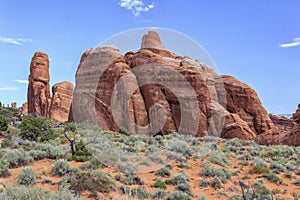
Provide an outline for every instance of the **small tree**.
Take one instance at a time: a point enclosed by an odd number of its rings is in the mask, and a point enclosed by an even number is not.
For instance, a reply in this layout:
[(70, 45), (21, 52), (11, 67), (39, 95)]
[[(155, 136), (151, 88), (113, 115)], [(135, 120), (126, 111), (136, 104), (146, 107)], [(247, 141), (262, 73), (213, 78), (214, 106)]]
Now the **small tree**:
[(8, 128), (8, 119), (5, 117), (1, 115), (0, 116), (0, 131), (6, 131)]
[(76, 146), (75, 148), (76, 140), (76, 135), (78, 134), (75, 123), (73, 122), (68, 122), (65, 124), (64, 131), (64, 135), (68, 141), (69, 141), (72, 155), (74, 155), (76, 151)]
[(49, 119), (32, 117), (33, 116), (25, 116), (20, 126), (21, 132), (20, 134), (23, 139), (27, 139), (33, 141), (43, 141), (56, 138), (55, 137), (54, 133), (53, 135), (53, 130)]

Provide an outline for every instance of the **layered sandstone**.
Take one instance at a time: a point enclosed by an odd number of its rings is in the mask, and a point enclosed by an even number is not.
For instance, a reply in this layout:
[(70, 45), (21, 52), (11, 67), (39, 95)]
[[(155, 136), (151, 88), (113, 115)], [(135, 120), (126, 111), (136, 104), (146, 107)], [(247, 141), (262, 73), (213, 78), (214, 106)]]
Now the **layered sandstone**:
[(92, 49), (84, 53), (76, 73), (76, 81), (72, 109), (72, 120), (79, 122), (88, 121), (100, 124), (104, 129), (116, 131), (124, 127), (134, 134), (146, 133), (151, 134), (168, 134), (175, 131), (184, 134), (192, 134), (197, 136), (212, 135), (227, 138), (237, 137), (243, 139), (253, 139), (258, 135), (271, 130), (274, 126), (256, 93), (251, 87), (229, 76), (219, 76), (209, 67), (199, 62), (186, 57), (177, 56), (167, 50), (161, 42), (158, 33), (150, 32), (143, 37), (141, 48), (137, 53), (129, 52), (123, 56), (116, 47), (108, 46), (103, 46)]
[(72, 100), (73, 94), (73, 90), (74, 88), (72, 83), (67, 81), (63, 81), (65, 82), (56, 83), (52, 88), (52, 95), (51, 104), (49, 112), (49, 118), (54, 119), (60, 122), (68, 121)]
[(47, 54), (42, 52), (36, 52), (32, 58), (30, 66), (30, 74), (28, 79), (29, 83), (28, 88), (28, 94), (27, 98), (28, 104), (28, 113), (31, 114), (43, 117), (48, 117), (49, 110), (51, 98), (50, 97), (50, 87), (49, 80), (50, 82), (49, 67), (49, 59)]

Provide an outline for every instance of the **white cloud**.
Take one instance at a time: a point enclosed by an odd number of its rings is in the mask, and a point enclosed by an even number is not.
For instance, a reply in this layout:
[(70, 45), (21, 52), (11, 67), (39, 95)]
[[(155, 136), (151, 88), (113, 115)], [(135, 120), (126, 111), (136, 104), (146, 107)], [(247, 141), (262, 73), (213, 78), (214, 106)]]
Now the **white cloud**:
[(0, 91), (15, 91), (19, 89), (16, 87), (0, 87)]
[(299, 46), (300, 44), (300, 38), (295, 38), (293, 42), (284, 44), (280, 44), (279, 47), (285, 48), (290, 47)]
[(28, 80), (16, 80), (14, 81), (22, 84), (28, 84)]
[(3, 43), (7, 43), (17, 45), (21, 46), (19, 45), (21, 45), (25, 42), (33, 42), (33, 40), (32, 39), (22, 38), (16, 38), (18, 39), (14, 38), (4, 37), (0, 36), (0, 42)]
[(121, 7), (131, 11), (133, 15), (138, 16), (139, 16), (141, 12), (148, 12), (149, 10), (154, 8), (154, 1), (152, 4), (146, 5), (144, 4), (143, 0), (120, 0), (119, 4)]

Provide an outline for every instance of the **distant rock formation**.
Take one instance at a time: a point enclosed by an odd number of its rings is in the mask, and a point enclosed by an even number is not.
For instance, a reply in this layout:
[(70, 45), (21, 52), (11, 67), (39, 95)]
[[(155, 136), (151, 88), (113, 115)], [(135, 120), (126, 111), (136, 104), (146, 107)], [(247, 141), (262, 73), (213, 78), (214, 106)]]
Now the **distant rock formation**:
[(22, 103), (21, 112), (21, 114), (24, 115), (24, 114), (28, 114), (28, 104), (26, 101), (23, 105)]
[(60, 83), (56, 83), (52, 88), (52, 97), (50, 109), (49, 114), (49, 118), (54, 119), (61, 122), (68, 121), (71, 106), (73, 94), (73, 90), (74, 88), (72, 83), (67, 81), (65, 81)]
[(285, 116), (274, 114), (269, 114), (270, 119), (272, 120), (275, 126), (279, 128), (284, 130), (291, 131), (293, 126), (293, 121), (292, 119)]
[(27, 98), (28, 102), (28, 113), (31, 114), (44, 117), (48, 117), (49, 110), (51, 98), (50, 97), (50, 87), (49, 80), (50, 82), (49, 65), (49, 61), (48, 56), (46, 53), (40, 52), (36, 52), (32, 58), (30, 66), (30, 74), (28, 79), (29, 81), (28, 90), (28, 94)]
[(42, 117), (55, 119), (55, 120), (63, 122), (68, 120), (70, 110), (70, 106), (72, 101), (73, 85), (69, 82), (65, 82), (59, 83), (54, 85), (52, 89), (53, 96), (51, 99), (50, 92), (50, 88), (49, 59), (47, 54), (42, 52), (36, 52), (32, 58), (30, 66), (30, 74), (28, 79), (29, 81), (27, 97), (28, 103), (27, 102), (23, 105), (22, 114), (29, 114)]
[(186, 57), (177, 56), (167, 50), (161, 42), (158, 33), (152, 31), (143, 36), (141, 48), (137, 53), (129, 52), (122, 56), (116, 47), (108, 46), (102, 46), (89, 50), (83, 54), (76, 73), (76, 83), (72, 109), (73, 115), (72, 119), (77, 122), (89, 121), (100, 124), (106, 130), (117, 131), (121, 128), (127, 128), (133, 135), (148, 132), (152, 134), (168, 134), (175, 131), (185, 134), (194, 134), (198, 136), (212, 135), (227, 138), (255, 139), (257, 135), (270, 131), (274, 125), (260, 101), (255, 91), (247, 85), (230, 76), (219, 76), (209, 67), (199, 62)]
[[(283, 145), (300, 146), (300, 105), (299, 103), (298, 108), (294, 114), (293, 113), (292, 123), (292, 127), (290, 130), (290, 121), (286, 119), (282, 121), (284, 122), (283, 124), (281, 119), (280, 121), (280, 126), (276, 127), (276, 129), (274, 129), (263, 134), (258, 136), (257, 137), (255, 141), (260, 144), (267, 145)], [(285, 127), (284, 124), (288, 124)]]

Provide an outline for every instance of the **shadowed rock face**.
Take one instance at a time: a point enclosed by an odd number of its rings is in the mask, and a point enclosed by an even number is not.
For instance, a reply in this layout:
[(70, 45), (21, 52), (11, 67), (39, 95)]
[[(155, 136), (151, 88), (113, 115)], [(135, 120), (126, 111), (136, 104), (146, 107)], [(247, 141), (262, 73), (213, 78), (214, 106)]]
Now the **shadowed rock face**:
[(56, 83), (52, 88), (52, 97), (49, 115), (50, 118), (58, 121), (61, 122), (67, 121), (69, 116), (72, 101), (73, 93), (73, 84), (70, 82), (65, 81), (60, 83)]
[(28, 98), (27, 96), (28, 104), (28, 113), (31, 114), (38, 115), (36, 116), (48, 117), (48, 115), (50, 104), (51, 99), (50, 96), (50, 87), (49, 80), (50, 82), (49, 67), (49, 62), (48, 55), (42, 52), (36, 52), (32, 58), (30, 66), (30, 74), (28, 80), (29, 80), (28, 91)]
[(104, 46), (89, 50), (84, 53), (76, 73), (76, 83), (72, 105), (73, 120), (78, 122), (89, 121), (100, 124), (106, 130), (117, 131), (121, 128), (125, 128), (134, 134), (168, 134), (176, 131), (182, 134), (193, 134), (197, 136), (212, 135), (227, 138), (255, 139), (257, 135), (271, 130), (274, 126), (267, 113), (263, 107), (255, 91), (247, 85), (229, 76), (218, 76), (211, 68), (189, 58), (177, 56), (165, 48), (156, 32), (150, 32), (143, 37), (140, 52), (131, 52), (121, 55), (116, 47)]

